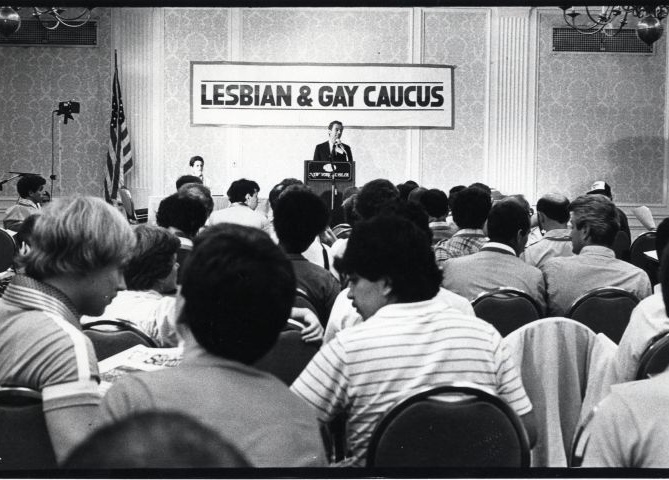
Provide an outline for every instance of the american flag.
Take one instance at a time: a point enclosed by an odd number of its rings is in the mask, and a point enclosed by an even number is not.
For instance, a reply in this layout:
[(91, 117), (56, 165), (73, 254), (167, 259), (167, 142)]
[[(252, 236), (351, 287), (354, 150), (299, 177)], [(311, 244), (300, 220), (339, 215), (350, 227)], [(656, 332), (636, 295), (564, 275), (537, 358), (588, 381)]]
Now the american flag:
[(129, 135), (125, 118), (118, 75), (118, 69), (115, 51), (115, 68), (113, 81), (112, 108), (110, 127), (110, 137), (106, 162), (107, 164), (106, 173), (104, 182), (105, 198), (108, 203), (115, 203), (118, 199), (118, 191), (120, 187), (124, 185), (124, 181), (125, 175), (133, 168), (133, 161)]

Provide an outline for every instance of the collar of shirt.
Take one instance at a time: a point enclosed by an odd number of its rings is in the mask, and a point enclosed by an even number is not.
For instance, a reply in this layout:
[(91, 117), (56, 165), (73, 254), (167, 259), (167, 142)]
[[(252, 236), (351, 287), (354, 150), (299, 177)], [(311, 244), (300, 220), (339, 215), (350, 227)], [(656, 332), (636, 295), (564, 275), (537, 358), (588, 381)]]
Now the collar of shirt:
[(455, 236), (476, 236), (485, 237), (485, 234), (482, 229), (474, 229), (464, 228), (466, 229), (461, 229), (457, 231), (454, 235)]
[(584, 246), (579, 254), (579, 256), (585, 255), (590, 256), (601, 256), (611, 258), (615, 258), (615, 254), (613, 250), (607, 247), (599, 245), (588, 245)]
[(64, 319), (81, 330), (79, 319), (80, 315), (71, 300), (61, 291), (50, 285), (23, 274), (17, 274), (12, 280), (1, 299), (12, 305), (28, 310), (38, 310), (53, 314)]
[(287, 253), (285, 254), (288, 259), (292, 261), (309, 261), (301, 254)]
[(183, 355), (181, 365), (188, 366), (196, 365), (206, 367), (223, 368), (227, 370), (233, 370), (247, 375), (256, 376), (266, 376), (271, 378), (271, 375), (265, 373), (250, 366), (234, 360), (224, 358), (209, 352), (203, 347), (193, 338), (184, 343), (183, 350)]
[(385, 318), (415, 318), (418, 311), (422, 314), (432, 310), (436, 313), (442, 312), (445, 307), (442, 303), (437, 302), (433, 299), (423, 301), (406, 303), (395, 303), (383, 306), (371, 317), (365, 321), (365, 325), (383, 320)]
[(511, 247), (507, 245), (502, 243), (489, 241), (480, 249), (483, 251), (497, 251), (500, 253), (510, 254), (517, 257), (515, 250)]
[(544, 238), (556, 240), (561, 240), (565, 241), (567, 240), (571, 241), (571, 229), (554, 229), (547, 232), (544, 236)]
[(31, 200), (27, 198), (20, 198), (17, 202), (17, 204), (25, 206), (36, 209), (40, 209), (40, 207), (35, 203)]

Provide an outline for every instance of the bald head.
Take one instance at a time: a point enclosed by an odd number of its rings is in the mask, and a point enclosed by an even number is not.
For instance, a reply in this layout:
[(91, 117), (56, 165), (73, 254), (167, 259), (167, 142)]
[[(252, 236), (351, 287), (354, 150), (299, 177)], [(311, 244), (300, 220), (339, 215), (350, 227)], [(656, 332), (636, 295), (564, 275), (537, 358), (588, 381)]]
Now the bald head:
[(557, 228), (565, 228), (570, 218), (569, 209), (570, 202), (566, 196), (556, 193), (549, 193), (542, 196), (537, 203), (537, 210), (541, 227), (546, 231)]

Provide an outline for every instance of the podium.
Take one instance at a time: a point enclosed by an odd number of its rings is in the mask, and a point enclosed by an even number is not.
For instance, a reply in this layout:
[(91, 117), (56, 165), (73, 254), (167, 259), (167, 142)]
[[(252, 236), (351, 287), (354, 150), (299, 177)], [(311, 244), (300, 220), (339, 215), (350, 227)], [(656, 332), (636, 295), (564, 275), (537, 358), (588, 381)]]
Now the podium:
[[(341, 205), (343, 191), (347, 188), (355, 185), (355, 162), (320, 162), (309, 160), (304, 161), (304, 183), (310, 187), (314, 192), (325, 201), (331, 212)], [(334, 185), (335, 195), (332, 195)]]

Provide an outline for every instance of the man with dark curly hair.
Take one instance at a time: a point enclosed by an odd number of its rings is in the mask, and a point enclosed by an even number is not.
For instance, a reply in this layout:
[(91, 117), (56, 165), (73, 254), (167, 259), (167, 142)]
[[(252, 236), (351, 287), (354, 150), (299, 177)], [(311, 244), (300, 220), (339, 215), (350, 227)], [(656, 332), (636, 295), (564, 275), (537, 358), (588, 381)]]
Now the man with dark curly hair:
[(329, 342), (324, 345), (293, 384), (291, 390), (317, 409), (321, 422), (329, 422), (342, 413), (347, 414), (347, 465), (362, 466), (372, 432), (389, 406), (419, 391), (447, 382), (468, 381), (494, 389), (526, 422), (531, 439), (534, 435), (532, 407), (521, 382), (520, 376), (500, 335), (492, 325), (448, 307), (436, 297), (442, 277), (431, 248), (429, 234), (412, 222), (397, 215), (381, 215), (356, 224), (338, 268), (349, 276), (349, 297), (364, 320), (362, 324), (341, 331)]
[(41, 207), (41, 202), (43, 201), (45, 180), (41, 175), (25, 175), (18, 180), (17, 185), (17, 191), (20, 197), (15, 205), (8, 209), (3, 220), (3, 228), (18, 231), (23, 221), (31, 215), (37, 213)]

